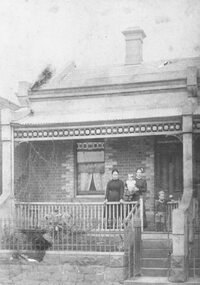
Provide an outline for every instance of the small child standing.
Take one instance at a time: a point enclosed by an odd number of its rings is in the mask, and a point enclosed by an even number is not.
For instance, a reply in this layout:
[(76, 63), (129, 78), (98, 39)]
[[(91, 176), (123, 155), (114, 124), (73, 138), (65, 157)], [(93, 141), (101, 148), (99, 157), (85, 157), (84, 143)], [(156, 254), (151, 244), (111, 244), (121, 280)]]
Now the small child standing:
[(165, 192), (163, 191), (159, 191), (159, 199), (155, 201), (155, 215), (156, 231), (166, 231), (167, 215), (167, 201), (165, 197)]
[(134, 175), (132, 174), (128, 174), (128, 178), (125, 183), (125, 199), (129, 201), (133, 201), (134, 199), (134, 193), (139, 190), (138, 189), (136, 186), (136, 182), (134, 178)]

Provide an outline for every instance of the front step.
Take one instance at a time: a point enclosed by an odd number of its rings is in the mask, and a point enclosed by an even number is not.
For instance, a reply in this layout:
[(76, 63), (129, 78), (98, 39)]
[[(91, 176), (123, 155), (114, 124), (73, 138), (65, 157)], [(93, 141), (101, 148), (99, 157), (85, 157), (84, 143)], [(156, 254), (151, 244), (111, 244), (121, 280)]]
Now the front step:
[(164, 238), (160, 239), (147, 239), (147, 238), (142, 240), (142, 257), (141, 262), (142, 266), (141, 271), (142, 276), (157, 277), (167, 277), (168, 275), (169, 263), (169, 251), (170, 253), (172, 247), (172, 243), (170, 239), (166, 239), (166, 235), (164, 240)]
[(150, 259), (157, 258), (168, 258), (169, 253), (170, 249), (153, 249), (155, 250), (149, 249), (143, 249), (142, 252), (142, 258), (152, 258)]
[(155, 277), (166, 277), (168, 274), (168, 268), (146, 268), (142, 267), (142, 276)]
[[(168, 282), (168, 270), (170, 263), (170, 258), (169, 254), (170, 254), (172, 250), (172, 246), (171, 235), (164, 233), (142, 233), (142, 246), (141, 269), (142, 277), (136, 277), (129, 280), (124, 281), (124, 285), (149, 285), (147, 284), (163, 285), (167, 284), (180, 285), (180, 283), (172, 282), (174, 283)], [(193, 250), (192, 255), (190, 259), (190, 276), (189, 280), (183, 284), (194, 285), (200, 284), (200, 259), (196, 257), (194, 261), (194, 256), (199, 256), (199, 252), (198, 254), (197, 251)], [(194, 267), (196, 268), (194, 271)]]
[[(128, 280), (124, 281), (124, 285), (149, 285), (147, 284), (156, 285), (170, 285), (168, 284), (175, 285), (179, 285), (182, 283), (173, 282), (172, 284), (170, 281), (169, 282), (167, 277), (137, 277), (131, 280)], [(195, 285), (199, 285), (200, 283), (200, 278), (191, 278), (186, 282), (182, 284)]]
[(169, 264), (169, 260), (168, 258), (164, 258), (160, 257), (162, 258), (142, 258), (142, 267), (145, 268), (168, 268)]

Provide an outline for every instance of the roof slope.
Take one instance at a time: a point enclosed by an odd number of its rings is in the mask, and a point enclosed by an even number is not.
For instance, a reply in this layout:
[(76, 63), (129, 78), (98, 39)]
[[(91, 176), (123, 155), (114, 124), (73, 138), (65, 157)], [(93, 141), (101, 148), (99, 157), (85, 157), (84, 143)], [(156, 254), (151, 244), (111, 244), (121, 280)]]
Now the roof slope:
[(92, 68), (76, 68), (74, 63), (69, 64), (61, 73), (56, 76), (54, 76), (45, 84), (40, 87), (39, 90), (47, 90), (65, 88), (87, 87), (118, 84), (125, 84), (137, 82), (139, 76), (142, 80), (142, 75), (151, 74), (156, 74), (159, 76), (163, 73), (168, 72), (170, 73), (182, 71), (186, 71), (188, 66), (196, 66), (200, 68), (200, 57), (196, 58), (176, 59), (166, 61), (162, 61), (149, 63), (144, 63), (137, 65), (125, 65), (103, 66)]
[(8, 108), (12, 110), (16, 110), (20, 108), (19, 105), (16, 104), (3, 97), (0, 97), (0, 110), (3, 109)]
[[(31, 113), (16, 117), (13, 121), (16, 125), (27, 126), (33, 126), (63, 124), (70, 125), (107, 123), (107, 122), (137, 120), (147, 120), (151, 118), (174, 117), (182, 115), (182, 108), (187, 102), (188, 95), (187, 86), (187, 68), (196, 66), (198, 70), (198, 76), (200, 79), (200, 58), (189, 58), (185, 59), (145, 63), (138, 65), (125, 65), (79, 69), (72, 63), (65, 68), (63, 72), (51, 78), (48, 82), (37, 89), (29, 93)], [(114, 89), (118, 85), (120, 91)], [(101, 88), (101, 92), (97, 91)]]

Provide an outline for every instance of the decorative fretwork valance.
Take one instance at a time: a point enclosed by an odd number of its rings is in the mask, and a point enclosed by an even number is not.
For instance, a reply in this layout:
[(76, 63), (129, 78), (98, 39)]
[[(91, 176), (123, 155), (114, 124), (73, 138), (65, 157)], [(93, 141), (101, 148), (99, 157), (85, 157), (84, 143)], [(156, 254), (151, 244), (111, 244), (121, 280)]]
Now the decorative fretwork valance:
[[(158, 122), (138, 123), (132, 123), (101, 125), (86, 126), (72, 127), (38, 127), (31, 127), (21, 128), (19, 127), (14, 130), (14, 137), (15, 141), (28, 141), (47, 140), (78, 139), (90, 139), (115, 137), (136, 136), (163, 134), (169, 135), (175, 133), (180, 133), (182, 130), (182, 125), (181, 120), (175, 120), (173, 121)], [(97, 149), (101, 145), (96, 145)]]

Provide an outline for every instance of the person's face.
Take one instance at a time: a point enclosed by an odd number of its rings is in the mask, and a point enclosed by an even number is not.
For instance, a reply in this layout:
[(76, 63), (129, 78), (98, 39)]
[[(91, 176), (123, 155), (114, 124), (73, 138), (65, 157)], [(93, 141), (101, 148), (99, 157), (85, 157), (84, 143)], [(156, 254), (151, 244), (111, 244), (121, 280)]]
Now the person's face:
[(114, 171), (112, 174), (112, 178), (113, 180), (117, 180), (119, 177), (119, 176), (118, 172)]
[(165, 194), (164, 193), (160, 193), (159, 195), (159, 199), (162, 200), (166, 199), (165, 198)]
[(143, 177), (142, 176), (142, 172), (139, 168), (136, 173), (136, 177), (139, 178)]
[(133, 175), (128, 175), (128, 180), (133, 180)]

